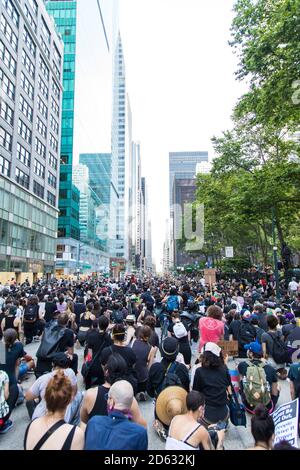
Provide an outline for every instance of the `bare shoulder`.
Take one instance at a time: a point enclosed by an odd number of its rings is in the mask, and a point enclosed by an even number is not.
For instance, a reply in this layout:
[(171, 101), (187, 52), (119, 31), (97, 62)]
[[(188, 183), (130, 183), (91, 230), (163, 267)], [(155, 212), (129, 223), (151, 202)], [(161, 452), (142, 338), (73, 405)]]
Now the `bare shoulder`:
[(84, 447), (85, 438), (85, 434), (83, 430), (79, 427), (76, 427), (76, 431), (75, 431), (72, 443), (71, 449), (74, 450), (82, 450)]

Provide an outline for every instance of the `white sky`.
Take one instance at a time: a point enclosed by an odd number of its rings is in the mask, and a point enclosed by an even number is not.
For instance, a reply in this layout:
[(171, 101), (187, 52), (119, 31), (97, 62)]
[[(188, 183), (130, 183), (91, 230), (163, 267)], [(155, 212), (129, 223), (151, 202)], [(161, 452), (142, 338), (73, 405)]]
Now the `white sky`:
[(210, 139), (213, 135), (217, 135), (231, 126), (230, 116), (235, 102), (245, 89), (243, 85), (235, 81), (234, 73), (237, 67), (237, 61), (229, 45), (233, 0), (120, 0), (120, 22), (126, 66), (127, 84), (133, 115), (133, 139), (141, 141), (142, 173), (147, 179), (149, 187), (150, 215), (152, 220), (153, 256), (159, 270), (165, 233), (165, 221), (168, 217), (168, 155), (170, 151), (209, 150), (210, 160), (213, 156)]

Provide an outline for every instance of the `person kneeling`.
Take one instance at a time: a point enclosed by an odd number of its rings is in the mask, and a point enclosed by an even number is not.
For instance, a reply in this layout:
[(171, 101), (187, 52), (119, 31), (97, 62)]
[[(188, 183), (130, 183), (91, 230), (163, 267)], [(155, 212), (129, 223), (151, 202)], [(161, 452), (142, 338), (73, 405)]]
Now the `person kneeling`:
[(267, 408), (270, 414), (272, 413), (278, 401), (279, 396), (278, 379), (276, 372), (276, 370), (262, 359), (263, 355), (262, 345), (257, 342), (253, 342), (245, 346), (250, 361), (241, 362), (238, 367), (240, 375), (240, 392), (243, 404), (244, 404), (248, 412), (253, 413), (256, 407), (261, 404)]

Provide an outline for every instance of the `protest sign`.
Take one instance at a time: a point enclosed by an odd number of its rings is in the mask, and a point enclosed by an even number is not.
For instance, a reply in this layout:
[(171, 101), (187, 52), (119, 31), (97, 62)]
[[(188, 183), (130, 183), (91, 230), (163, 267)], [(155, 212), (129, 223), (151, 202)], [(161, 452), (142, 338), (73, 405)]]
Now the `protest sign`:
[(298, 422), (299, 404), (299, 400), (297, 399), (279, 407), (272, 415), (275, 427), (275, 438), (274, 445), (283, 440), (287, 441), (293, 446), (298, 448)]

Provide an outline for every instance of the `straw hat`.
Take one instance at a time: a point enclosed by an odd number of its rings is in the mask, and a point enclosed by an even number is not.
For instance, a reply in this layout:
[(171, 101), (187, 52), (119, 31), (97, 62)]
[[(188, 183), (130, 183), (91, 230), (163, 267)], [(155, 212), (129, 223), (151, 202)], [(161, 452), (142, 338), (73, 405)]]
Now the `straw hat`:
[(165, 425), (169, 426), (173, 418), (178, 415), (183, 414), (187, 412), (186, 401), (187, 391), (181, 387), (177, 386), (169, 386), (164, 390), (160, 393), (156, 401), (156, 414), (159, 420)]

